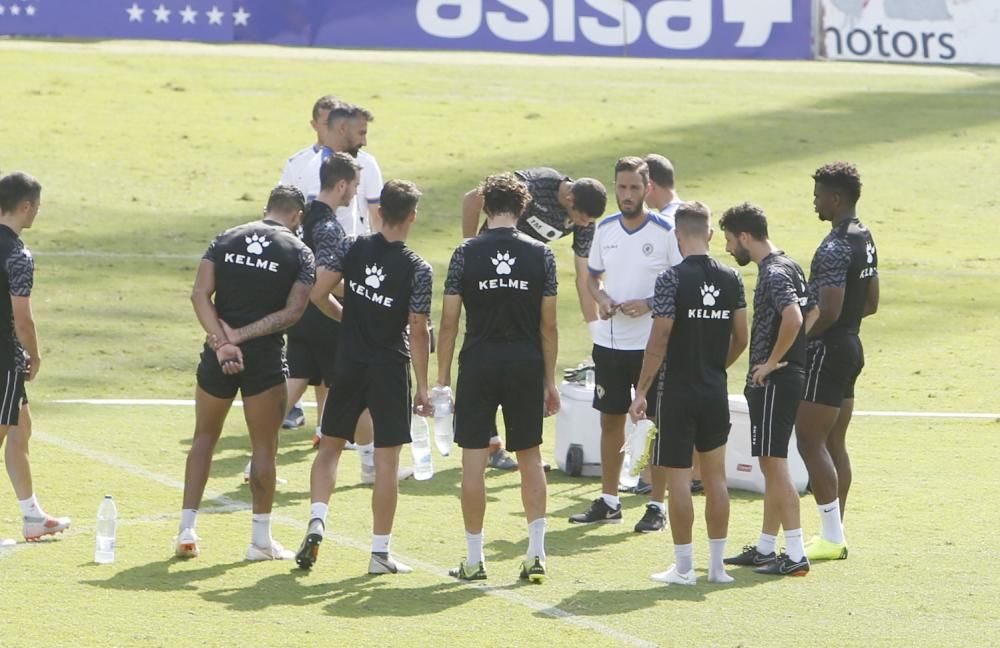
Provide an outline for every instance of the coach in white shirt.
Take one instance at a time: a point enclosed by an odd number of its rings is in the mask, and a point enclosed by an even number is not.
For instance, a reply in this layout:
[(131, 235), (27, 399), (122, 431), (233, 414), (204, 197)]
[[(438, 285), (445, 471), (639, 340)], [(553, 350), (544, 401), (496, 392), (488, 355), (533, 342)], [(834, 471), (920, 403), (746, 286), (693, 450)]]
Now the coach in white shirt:
[[(649, 190), (649, 172), (647, 164), (638, 156), (619, 159), (615, 168), (615, 192), (620, 212), (601, 221), (597, 227), (588, 260), (590, 274), (588, 286), (599, 307), (600, 321), (593, 329), (596, 384), (593, 406), (601, 412), (602, 441), (601, 445), (602, 493), (586, 512), (568, 518), (573, 523), (622, 522), (622, 511), (617, 489), (622, 462), (621, 448), (624, 443), (624, 429), (633, 389), (639, 379), (644, 351), (652, 328), (651, 300), (657, 275), (681, 261), (672, 224), (658, 213), (646, 209), (644, 204)], [(650, 502), (646, 514), (636, 528), (640, 531), (654, 531), (664, 528), (664, 502)], [(661, 477), (654, 472), (654, 485)]]

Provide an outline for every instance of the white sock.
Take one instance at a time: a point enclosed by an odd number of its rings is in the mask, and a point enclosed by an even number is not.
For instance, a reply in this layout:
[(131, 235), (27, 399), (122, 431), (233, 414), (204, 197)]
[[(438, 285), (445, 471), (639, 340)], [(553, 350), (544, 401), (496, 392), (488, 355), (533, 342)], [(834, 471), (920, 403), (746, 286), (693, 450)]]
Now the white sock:
[(786, 546), (786, 554), (794, 561), (801, 561), (805, 556), (805, 552), (802, 529), (785, 530), (784, 535)]
[(612, 509), (616, 509), (620, 507), (620, 498), (616, 495), (602, 494), (602, 497), (607, 505)]
[(470, 567), (484, 561), (484, 554), (483, 550), (484, 540), (484, 532), (482, 531), (476, 534), (466, 531), (465, 536), (467, 544), (467, 555), (466, 564)]
[(362, 466), (367, 469), (374, 470), (374, 443), (370, 443), (365, 445), (358, 445), (357, 448)]
[(844, 543), (844, 534), (840, 516), (840, 512), (839, 499), (835, 499), (832, 503), (817, 506), (821, 519), (821, 535), (823, 539), (838, 544)]
[(530, 560), (537, 557), (544, 561), (546, 556), (544, 543), (547, 521), (545, 517), (540, 517), (528, 523), (528, 545), (526, 558)]
[(196, 526), (197, 516), (198, 512), (197, 509), (182, 509), (180, 522), (179, 526), (179, 530), (189, 529), (194, 529)]
[(388, 553), (391, 539), (391, 534), (382, 535), (374, 534), (372, 536), (372, 553)]
[(319, 502), (312, 502), (310, 506), (310, 521), (314, 519), (319, 519), (325, 527), (326, 524), (329, 507), (327, 503)]
[(756, 547), (759, 554), (768, 555), (775, 552), (777, 543), (777, 536), (761, 532)]
[(710, 582), (723, 583), (733, 582), (733, 578), (726, 573), (723, 562), (727, 540), (726, 538), (716, 539), (709, 539), (710, 551), (709, 573), (708, 578)]
[(17, 500), (22, 511), (23, 517), (33, 517), (31, 518), (45, 517), (46, 514), (40, 505), (34, 492), (28, 499), (22, 500)]
[(682, 574), (686, 574), (693, 569), (693, 543), (681, 545), (674, 545), (675, 561), (677, 571)]
[(657, 507), (661, 514), (665, 513), (665, 506), (664, 502), (661, 502), (651, 501), (648, 503)]
[(261, 548), (270, 548), (273, 541), (271, 534), (271, 514), (252, 514), (252, 544)]
[(502, 446), (502, 440), (500, 436), (496, 434), (496, 436), (491, 437), (489, 442), (491, 447), (492, 446)]

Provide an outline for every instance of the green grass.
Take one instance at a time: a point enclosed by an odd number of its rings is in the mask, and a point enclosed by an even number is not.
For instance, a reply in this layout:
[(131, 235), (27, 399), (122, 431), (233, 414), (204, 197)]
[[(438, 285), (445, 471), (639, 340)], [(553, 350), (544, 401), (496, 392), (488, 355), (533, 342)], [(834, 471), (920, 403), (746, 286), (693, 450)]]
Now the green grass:
[[(217, 231), (257, 216), (286, 156), (309, 141), (308, 108), (317, 95), (333, 91), (374, 110), (369, 146), (387, 176), (414, 179), (426, 193), (411, 245), (435, 265), (437, 288), (459, 233), (459, 196), (487, 172), (543, 164), (610, 183), (614, 160), (625, 154), (665, 152), (677, 165), (682, 196), (704, 200), (718, 211), (747, 198), (763, 205), (771, 217), (772, 238), (805, 266), (826, 230), (811, 210), (812, 169), (835, 158), (856, 160), (866, 183), (860, 211), (879, 243), (883, 308), (864, 325), (867, 366), (859, 387), (859, 410), (997, 411), (998, 313), (996, 231), (1000, 74), (993, 68), (957, 69), (841, 64), (558, 60), (508, 56), (415, 56), (149, 44), (0, 43), (5, 92), (0, 105), (0, 169), (24, 168), (45, 184), (43, 211), (25, 238), (37, 257), (35, 303), (44, 359), (41, 376), (30, 388), (37, 433), (32, 452), (39, 493), (52, 512), (75, 516), (75, 530), (56, 541), (0, 553), (0, 645), (32, 646), (61, 631), (79, 645), (163, 645), (190, 637), (203, 645), (385, 642), (400, 644), (564, 645), (617, 639), (537, 611), (552, 605), (619, 637), (667, 645), (756, 645), (810, 641), (819, 645), (989, 645), (1000, 641), (994, 606), (1000, 587), (990, 571), (999, 528), (988, 500), (1000, 485), (992, 465), (1000, 440), (998, 421), (858, 418), (851, 431), (855, 476), (848, 514), (851, 559), (817, 566), (808, 578), (777, 582), (738, 572), (736, 585), (678, 591), (649, 583), (647, 575), (672, 561), (668, 535), (634, 537), (626, 527), (575, 529), (563, 521), (596, 495), (596, 483), (550, 473), (550, 581), (540, 588), (515, 585), (524, 534), (516, 476), (491, 473), (486, 542), (493, 594), (453, 582), (442, 573), (464, 553), (456, 457), (438, 461), (434, 481), (403, 484), (393, 548), (421, 563), (416, 574), (391, 580), (363, 578), (370, 521), (368, 490), (357, 486), (357, 462), (348, 456), (332, 506), (331, 527), (344, 544), (328, 543), (313, 574), (295, 574), (285, 565), (242, 565), (249, 520), (244, 510), (202, 516), (203, 557), (188, 564), (169, 561), (193, 412), (189, 407), (95, 407), (55, 404), (57, 398), (189, 398), (201, 334), (187, 300), (198, 256)], [(275, 535), (287, 545), (297, 545), (307, 511), (309, 451), (304, 431), (283, 435), (278, 472), (291, 481), (277, 496)], [(249, 497), (239, 481), (248, 442), (237, 409), (222, 440), (208, 491), (244, 503)], [(571, 250), (565, 240), (556, 245), (562, 283), (560, 364), (575, 364), (590, 351), (572, 289)], [(104, 491), (115, 494), (123, 518), (118, 562), (109, 568), (92, 565), (93, 515)], [(752, 540), (759, 525), (760, 499), (734, 492), (730, 544)], [(5, 487), (0, 536), (17, 535), (20, 521)], [(802, 515), (808, 533), (818, 526), (811, 499), (804, 498)], [(701, 521), (696, 524), (698, 565), (708, 556)], [(626, 498), (627, 524), (638, 518), (644, 501)], [(548, 423), (545, 451), (550, 460), (555, 429)], [(739, 390), (742, 369), (731, 374), (731, 391)]]

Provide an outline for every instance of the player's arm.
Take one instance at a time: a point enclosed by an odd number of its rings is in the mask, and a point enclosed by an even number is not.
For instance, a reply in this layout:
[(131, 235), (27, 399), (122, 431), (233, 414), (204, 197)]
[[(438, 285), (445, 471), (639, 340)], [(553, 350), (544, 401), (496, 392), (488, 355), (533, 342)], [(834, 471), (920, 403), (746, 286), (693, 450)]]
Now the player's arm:
[(216, 291), (215, 276), (215, 263), (203, 258), (197, 271), (191, 295), (192, 304), (200, 324), (207, 334), (210, 346), (215, 347), (218, 341), (223, 341), (227, 339), (213, 302), (213, 297)]
[(415, 410), (419, 415), (428, 416), (432, 413), (428, 393), (428, 369), (430, 350), (429, 317), (425, 314), (410, 312), (408, 320), (409, 341), (411, 356), (416, 382), (416, 393), (414, 399)]
[(369, 220), (372, 233), (376, 233), (381, 231), (383, 222), (381, 213), (380, 204), (369, 202), (367, 207), (369, 215)]
[(818, 289), (818, 307), (814, 310), (819, 311), (807, 333), (810, 338), (815, 338), (820, 336), (836, 323), (842, 312), (845, 290), (844, 286), (823, 286)]
[(560, 406), (560, 399), (558, 390), (555, 380), (555, 370), (558, 352), (557, 303), (557, 295), (542, 297), (540, 329), (544, 368), (545, 415), (549, 416), (556, 413)]
[(342, 284), (342, 273), (333, 271), (321, 266), (317, 269), (316, 282), (309, 293), (309, 298), (316, 307), (325, 315), (330, 318), (338, 321), (342, 319), (343, 308), (341, 303), (334, 294), (334, 290)]
[(590, 290), (589, 285), (590, 272), (588, 268), (588, 257), (574, 256), (575, 265), (576, 279), (575, 283), (579, 301), (580, 308), (584, 321), (588, 324), (598, 319), (598, 305)]
[(241, 344), (249, 340), (284, 331), (300, 319), (307, 305), (312, 285), (298, 281), (293, 284), (283, 308), (243, 327), (230, 330), (228, 337), (235, 344)]
[(471, 238), (476, 236), (479, 225), (481, 212), (483, 208), (484, 200), (482, 195), (477, 187), (464, 195), (462, 206), (462, 226), (463, 238)]
[(654, 317), (650, 335), (645, 349), (639, 378), (637, 382), (634, 400), (629, 410), (633, 423), (646, 418), (647, 398), (647, 393), (657, 373), (665, 361), (668, 345), (674, 322), (674, 318), (664, 317)]
[(862, 317), (867, 317), (876, 313), (878, 309), (879, 301), (879, 280), (877, 274), (869, 279), (866, 295), (866, 299)]
[(443, 300), (441, 317), (437, 340), (437, 350), (438, 372), (437, 384), (448, 387), (451, 383), (451, 369), (458, 332), (462, 305), (462, 296), (458, 294), (446, 294)]
[(619, 307), (604, 290), (604, 285), (601, 278), (602, 274), (598, 274), (592, 270), (588, 270), (587, 279), (587, 285), (589, 293), (596, 303), (598, 307), (598, 312), (601, 319), (607, 319), (611, 318)]
[(732, 316), (732, 328), (729, 349), (727, 356), (726, 365), (727, 369), (736, 361), (746, 348), (748, 343), (747, 316), (747, 310), (745, 306), (744, 307), (735, 309)]
[(27, 381), (33, 380), (40, 368), (41, 359), (38, 345), (37, 334), (30, 301), (30, 296), (18, 296), (11, 294), (11, 300), (15, 333), (20, 344), (28, 354), (29, 360)]
[(770, 354), (766, 362), (755, 366), (751, 368), (753, 384), (761, 385), (770, 373), (787, 365), (787, 363), (780, 360), (788, 353), (795, 341), (803, 325), (803, 315), (798, 303), (791, 303), (781, 311), (781, 318), (777, 338)]

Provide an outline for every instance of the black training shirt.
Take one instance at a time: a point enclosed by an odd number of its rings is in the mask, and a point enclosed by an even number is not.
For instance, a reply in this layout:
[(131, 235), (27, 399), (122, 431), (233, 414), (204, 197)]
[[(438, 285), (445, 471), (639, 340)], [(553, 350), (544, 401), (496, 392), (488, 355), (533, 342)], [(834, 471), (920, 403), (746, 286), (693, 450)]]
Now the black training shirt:
[[(757, 283), (754, 294), (754, 310), (750, 346), (748, 385), (751, 385), (753, 367), (767, 362), (777, 340), (784, 309), (793, 304), (798, 304), (804, 313), (813, 305), (809, 302), (806, 281), (801, 267), (793, 260), (779, 250), (768, 255), (760, 262)], [(789, 363), (789, 367), (801, 369), (805, 366), (806, 350), (806, 341), (803, 324), (794, 342), (781, 361)]]
[(27, 369), (27, 354), (17, 338), (14, 325), (12, 297), (30, 297), (33, 286), (34, 264), (32, 255), (18, 235), (6, 225), (0, 225), (0, 283), (4, 296), (0, 298), (0, 368), (25, 373)]
[(845, 288), (841, 317), (830, 327), (819, 336), (828, 339), (850, 334), (855, 335), (859, 333), (870, 281), (877, 276), (878, 256), (871, 232), (855, 217), (834, 226), (817, 249), (812, 261), (809, 284), (810, 297), (818, 305), (819, 290), (824, 287)]

